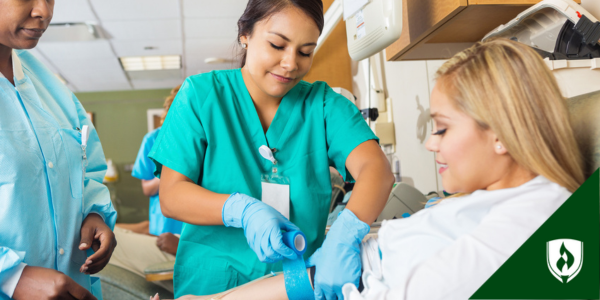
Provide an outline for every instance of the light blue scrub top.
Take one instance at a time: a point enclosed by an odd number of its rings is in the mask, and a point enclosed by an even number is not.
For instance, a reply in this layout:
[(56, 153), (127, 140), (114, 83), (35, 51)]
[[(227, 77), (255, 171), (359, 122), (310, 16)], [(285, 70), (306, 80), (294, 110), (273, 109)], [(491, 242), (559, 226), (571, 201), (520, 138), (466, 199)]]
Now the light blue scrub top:
[[(96, 131), (80, 102), (57, 78), (27, 51), (13, 51), (13, 68), (15, 72), (15, 88), (4, 76), (0, 76), (0, 299), (9, 299), (15, 288), (25, 264), (58, 270), (69, 276), (82, 286), (94, 293), (90, 276), (80, 273), (79, 269), (87, 257), (86, 252), (78, 249), (82, 221), (89, 213), (98, 213), (110, 228), (114, 228), (116, 213), (111, 203), (108, 190), (102, 183), (106, 168), (105, 157)], [(80, 128), (87, 124), (91, 130), (86, 151), (87, 161), (83, 157)]]
[[(132, 176), (141, 180), (151, 180), (155, 178), (154, 172), (155, 168), (155, 164), (148, 156), (160, 131), (160, 127), (148, 133), (144, 137), (135, 162), (132, 172)], [(158, 193), (150, 197), (149, 216), (149, 233), (157, 236), (163, 233), (168, 232), (175, 234), (180, 234), (182, 229), (183, 223), (180, 221), (165, 217), (162, 213), (159, 200), (159, 195)]]
[[(302, 230), (307, 239), (306, 259), (322, 244), (331, 200), (331, 183), (329, 166), (334, 166), (349, 182), (352, 178), (346, 169), (346, 158), (360, 143), (377, 139), (354, 104), (334, 91), (324, 82), (309, 83), (302, 80), (283, 97), (273, 120), (265, 135), (253, 102), (243, 80), (240, 69), (209, 72), (187, 78), (174, 100), (158, 138), (149, 156), (156, 162), (158, 175), (163, 165), (184, 175), (199, 185), (213, 192), (227, 194), (238, 192), (262, 199), (261, 175), (271, 172), (273, 164), (260, 155), (258, 149), (263, 145), (278, 149), (274, 154), (280, 175), (290, 179), (290, 220)], [(174, 283), (176, 298), (186, 294), (203, 295), (217, 293), (242, 284), (282, 268), (281, 263), (273, 264), (262, 263), (248, 245), (243, 229), (220, 226), (199, 226), (185, 223), (178, 248), (174, 270)]]

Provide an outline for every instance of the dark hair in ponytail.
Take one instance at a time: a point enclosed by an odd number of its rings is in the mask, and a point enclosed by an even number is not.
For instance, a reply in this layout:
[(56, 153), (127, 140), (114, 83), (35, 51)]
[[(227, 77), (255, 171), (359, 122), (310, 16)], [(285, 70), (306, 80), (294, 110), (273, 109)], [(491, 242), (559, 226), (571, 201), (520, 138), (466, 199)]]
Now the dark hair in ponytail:
[[(252, 35), (256, 23), (290, 6), (293, 6), (301, 10), (314, 20), (321, 34), (325, 23), (324, 22), (323, 5), (322, 0), (249, 0), (246, 8), (243, 14), (238, 21), (238, 43), (240, 43), (240, 37)], [(246, 51), (242, 52), (241, 67), (245, 66), (246, 58)]]

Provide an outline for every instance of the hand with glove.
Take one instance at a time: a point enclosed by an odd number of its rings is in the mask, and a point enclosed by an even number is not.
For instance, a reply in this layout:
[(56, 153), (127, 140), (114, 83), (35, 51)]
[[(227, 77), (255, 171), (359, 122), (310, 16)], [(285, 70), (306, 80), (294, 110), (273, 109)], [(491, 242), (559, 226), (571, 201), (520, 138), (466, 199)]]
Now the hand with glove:
[(249, 245), (256, 254), (261, 262), (268, 263), (274, 263), (284, 258), (295, 259), (297, 256), (294, 251), (283, 243), (281, 230), (290, 231), (300, 231), (300, 229), (272, 207), (256, 199), (244, 194), (234, 193), (227, 200), (223, 206), (222, 211), (223, 224), (228, 227), (232, 227), (243, 228), (245, 236)]
[(323, 299), (330, 300), (343, 299), (342, 286), (347, 283), (352, 283), (358, 287), (361, 274), (360, 244), (370, 229), (369, 225), (359, 220), (352, 211), (345, 209), (339, 215), (337, 219), (331, 227), (322, 246), (311, 256), (307, 262), (307, 267), (316, 266), (316, 271), (314, 281), (315, 300), (319, 300)]

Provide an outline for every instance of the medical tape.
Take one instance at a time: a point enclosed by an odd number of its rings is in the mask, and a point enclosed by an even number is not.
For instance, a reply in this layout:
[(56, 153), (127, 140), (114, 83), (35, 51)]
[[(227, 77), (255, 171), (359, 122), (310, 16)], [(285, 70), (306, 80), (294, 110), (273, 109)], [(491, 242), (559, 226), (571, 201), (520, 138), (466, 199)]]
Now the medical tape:
[(297, 258), (293, 260), (284, 258), (283, 263), (283, 269), (286, 292), (290, 300), (305, 300), (309, 299), (314, 300), (314, 292), (309, 279), (306, 266), (302, 255), (306, 252), (306, 238), (302, 232), (298, 231), (283, 232), (283, 242), (297, 254)]

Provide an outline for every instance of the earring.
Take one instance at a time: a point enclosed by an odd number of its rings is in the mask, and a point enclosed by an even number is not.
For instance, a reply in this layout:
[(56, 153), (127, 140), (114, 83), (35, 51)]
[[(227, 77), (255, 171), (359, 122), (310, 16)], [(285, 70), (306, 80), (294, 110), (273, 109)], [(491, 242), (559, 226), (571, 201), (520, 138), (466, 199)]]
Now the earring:
[(497, 145), (497, 149), (501, 149), (503, 147), (501, 145)]
[(246, 43), (242, 43), (242, 47), (243, 49), (247, 49), (247, 44)]

